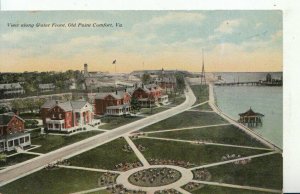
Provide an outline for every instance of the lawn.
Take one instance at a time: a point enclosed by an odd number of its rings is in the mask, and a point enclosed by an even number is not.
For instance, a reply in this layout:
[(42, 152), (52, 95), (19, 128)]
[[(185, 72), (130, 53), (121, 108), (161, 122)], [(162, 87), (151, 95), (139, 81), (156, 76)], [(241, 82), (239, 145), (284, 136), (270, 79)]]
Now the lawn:
[(111, 194), (111, 192), (110, 192), (105, 189), (103, 190), (97, 191), (95, 192), (91, 192), (87, 194)]
[(192, 89), (195, 96), (196, 96), (196, 100), (195, 104), (198, 104), (209, 100), (209, 89), (208, 85), (192, 85), (191, 88)]
[(220, 182), (232, 184), (243, 185), (282, 190), (283, 174), (283, 163), (281, 154), (275, 154), (266, 156), (252, 159), (251, 162), (245, 165), (235, 165), (231, 163), (229, 164), (207, 168), (207, 170), (211, 173), (212, 177), (211, 182)]
[(226, 187), (213, 186), (209, 185), (205, 185), (204, 187), (198, 190), (193, 191), (190, 193), (195, 194), (271, 194), (273, 193), (265, 192), (255, 191), (243, 189), (230, 188)]
[(37, 155), (27, 154), (25, 154), (21, 153), (10, 157), (7, 157), (5, 163), (4, 161), (0, 161), (0, 167), (9, 166), (31, 159), (35, 157), (37, 157)]
[(203, 128), (184, 130), (168, 132), (154, 133), (148, 134), (148, 136), (167, 138), (175, 139), (190, 140), (194, 140), (211, 141), (215, 143), (229, 144), (238, 145), (250, 146), (259, 147), (266, 147), (258, 141), (253, 138), (245, 133), (243, 131), (232, 125), (225, 125), (227, 126), (222, 126)]
[(133, 141), (136, 145), (140, 144), (146, 148), (146, 149), (143, 153), (147, 160), (152, 159), (180, 160), (188, 162), (188, 161), (193, 163), (197, 165), (202, 165), (210, 163), (220, 162), (223, 155), (230, 154), (234, 154), (238, 155), (245, 156), (260, 154), (266, 152), (266, 151), (250, 149), (238, 148), (217, 146), (205, 145), (199, 145), (182, 142), (178, 142), (161, 140), (148, 139), (144, 138), (136, 139)]
[(32, 152), (45, 153), (52, 151), (71, 144), (82, 140), (96, 135), (102, 133), (101, 131), (86, 131), (88, 132), (83, 132), (69, 136), (55, 135), (44, 135), (37, 138), (32, 139), (31, 142), (34, 145), (40, 145), (42, 146), (31, 150)]
[(151, 109), (149, 108), (143, 108), (139, 111), (143, 114), (150, 115), (158, 113), (169, 109), (170, 108), (164, 107), (156, 107), (152, 109), (152, 113), (151, 114)]
[(212, 111), (212, 109), (208, 103), (208, 102), (204, 104), (196, 107), (192, 108), (192, 110), (201, 110)]
[(188, 111), (184, 112), (164, 120), (152, 125), (142, 129), (140, 130), (145, 132), (148, 131), (155, 131), (169, 129), (181, 128), (195, 126), (202, 126), (207, 125), (220, 124), (227, 123), (225, 120), (215, 113), (214, 112), (210, 112), (206, 113), (193, 111)]
[(138, 120), (142, 118), (143, 117), (121, 117), (123, 116), (117, 117), (110, 116), (106, 116), (102, 118), (101, 119), (101, 123), (107, 123), (98, 127), (101, 129), (113, 129), (124, 125)]
[(17, 180), (4, 186), (0, 188), (0, 193), (12, 194), (16, 193), (29, 194), (36, 194), (40, 193), (47, 194), (63, 194), (76, 192), (84, 190), (94, 189), (94, 188), (98, 187), (98, 179), (103, 173), (80, 170), (69, 169), (59, 168), (60, 169), (48, 170), (43, 169), (39, 171)]
[(87, 167), (92, 168), (107, 169), (111, 170), (116, 169), (115, 166), (116, 165), (123, 162), (128, 162), (130, 163), (139, 161), (134, 152), (125, 152), (121, 149), (124, 145), (128, 145), (126, 141), (122, 138), (119, 138), (115, 140), (100, 146), (88, 151), (74, 157), (70, 158), (71, 165), (76, 166)]

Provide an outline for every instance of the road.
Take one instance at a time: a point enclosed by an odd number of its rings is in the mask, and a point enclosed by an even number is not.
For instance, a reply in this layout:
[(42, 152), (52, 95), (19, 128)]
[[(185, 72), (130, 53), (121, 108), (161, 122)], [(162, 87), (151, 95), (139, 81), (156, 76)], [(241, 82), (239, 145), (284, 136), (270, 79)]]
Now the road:
[(50, 163), (64, 158), (68, 158), (81, 153), (98, 146), (106, 143), (131, 132), (136, 131), (140, 129), (158, 122), (173, 116), (182, 112), (190, 108), (195, 102), (196, 98), (187, 82), (186, 81), (187, 89), (185, 92), (186, 100), (181, 104), (173, 108), (167, 110), (145, 118), (122, 126), (110, 131), (92, 137), (64, 147), (49, 153), (24, 162), (16, 165), (12, 166), (0, 171), (0, 186), (2, 186), (17, 179), (25, 176), (36, 171), (41, 169)]

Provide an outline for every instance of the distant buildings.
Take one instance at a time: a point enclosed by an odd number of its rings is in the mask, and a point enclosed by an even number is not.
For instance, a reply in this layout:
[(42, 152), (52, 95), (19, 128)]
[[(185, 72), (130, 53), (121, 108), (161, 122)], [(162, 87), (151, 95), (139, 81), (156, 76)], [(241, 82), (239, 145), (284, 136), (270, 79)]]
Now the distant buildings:
[(162, 88), (155, 84), (150, 84), (146, 85), (142, 84), (141, 86), (136, 86), (131, 96), (137, 98), (139, 102), (142, 107), (149, 107), (157, 103), (161, 103), (163, 104), (168, 102), (168, 95), (163, 95), (162, 92)]
[(21, 83), (11, 83), (7, 84), (0, 84), (0, 95), (6, 96), (11, 95), (15, 95), (24, 94), (25, 92), (25, 91), (21, 85), (19, 84)]
[(23, 147), (31, 145), (30, 134), (25, 132), (24, 129), (24, 120), (15, 114), (13, 113), (6, 113), (4, 114), (0, 114), (0, 152), (5, 151), (10, 151), (15, 150), (16, 147), (20, 147), (23, 148)]
[(54, 91), (56, 87), (55, 86), (53, 83), (49, 83), (47, 84), (39, 84), (38, 87), (39, 91), (43, 93), (43, 92), (47, 92)]
[(131, 96), (126, 90), (124, 91), (118, 91), (107, 93), (100, 93), (96, 94), (95, 99), (95, 113), (99, 115), (109, 115), (118, 116), (123, 115), (130, 114), (131, 108), (130, 102), (131, 100)]
[(273, 79), (270, 73), (269, 72), (266, 76), (266, 80), (260, 80), (260, 83), (265, 86), (282, 86), (283, 83), (282, 76), (281, 79)]
[(44, 104), (41, 108), (41, 114), (44, 126), (48, 131), (52, 131), (65, 133), (69, 133), (84, 129), (88, 124), (93, 124), (94, 116), (93, 109), (92, 105), (85, 101), (72, 101), (60, 102), (51, 100), (44, 103)]

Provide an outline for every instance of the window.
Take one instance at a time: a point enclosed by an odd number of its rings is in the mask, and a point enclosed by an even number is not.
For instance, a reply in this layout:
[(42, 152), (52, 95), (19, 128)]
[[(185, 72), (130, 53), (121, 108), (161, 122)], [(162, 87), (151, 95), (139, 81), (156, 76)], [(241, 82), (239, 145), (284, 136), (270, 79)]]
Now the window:
[(12, 141), (8, 141), (8, 147), (12, 147), (13, 145), (13, 141), (11, 140)]
[(21, 139), (20, 137), (20, 142), (21, 144), (24, 143), (24, 137), (22, 137)]
[(25, 138), (25, 142), (29, 142), (29, 136), (26, 136)]

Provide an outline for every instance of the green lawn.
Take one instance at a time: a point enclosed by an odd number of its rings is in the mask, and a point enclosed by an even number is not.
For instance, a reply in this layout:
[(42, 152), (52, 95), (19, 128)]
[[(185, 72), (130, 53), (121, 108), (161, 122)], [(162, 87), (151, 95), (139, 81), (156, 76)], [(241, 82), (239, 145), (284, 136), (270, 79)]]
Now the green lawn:
[(213, 186), (209, 185), (205, 185), (204, 187), (198, 190), (193, 191), (190, 193), (195, 194), (273, 194), (268, 192), (253, 191), (244, 189), (240, 189), (224, 187)]
[(266, 152), (267, 151), (239, 148), (228, 147), (205, 145), (200, 145), (192, 144), (184, 142), (179, 142), (160, 140), (149, 139), (144, 138), (136, 139), (133, 141), (136, 145), (140, 144), (146, 148), (146, 149), (143, 153), (147, 160), (151, 159), (181, 160), (188, 162), (188, 161), (198, 165), (202, 165), (210, 163), (220, 162), (223, 155), (230, 154), (234, 154), (244, 156), (254, 155)]
[(188, 111), (184, 112), (164, 120), (152, 125), (142, 129), (140, 130), (145, 132), (148, 131), (155, 131), (169, 129), (181, 128), (195, 126), (200, 126), (218, 124), (227, 123), (225, 120), (215, 113), (213, 112), (206, 113), (200, 112), (191, 111)]
[(27, 154), (25, 154), (21, 153), (10, 157), (7, 157), (5, 163), (4, 161), (0, 161), (0, 167), (9, 166), (31, 159), (35, 157), (37, 157), (37, 155)]
[(106, 116), (102, 118), (101, 119), (101, 123), (107, 123), (98, 127), (101, 129), (113, 129), (121, 126), (138, 120), (142, 118), (143, 117), (121, 117), (123, 116), (117, 117), (110, 116)]
[(192, 89), (195, 96), (196, 96), (196, 100), (195, 104), (198, 104), (209, 100), (209, 89), (208, 85), (192, 85), (191, 88)]
[(101, 190), (99, 191), (87, 193), (90, 194), (110, 194), (112, 193), (106, 190)]
[(11, 194), (21, 193), (24, 194), (65, 194), (84, 190), (93, 189), (98, 187), (98, 179), (103, 173), (80, 170), (68, 169), (58, 168), (60, 169), (48, 170), (44, 169), (17, 180), (4, 186), (0, 188), (0, 193)]
[(47, 135), (41, 136), (37, 138), (32, 139), (31, 142), (34, 145), (40, 145), (42, 146), (31, 150), (32, 152), (45, 153), (55, 150), (62, 147), (79, 141), (93, 136), (99, 134), (103, 132), (99, 131), (86, 131), (88, 132), (83, 132), (69, 136), (53, 135)]
[(111, 170), (116, 169), (115, 166), (116, 165), (123, 162), (135, 162), (139, 161), (134, 152), (124, 152), (122, 149), (123, 146), (128, 144), (127, 143), (123, 138), (118, 138), (118, 139), (100, 146), (88, 151), (74, 157), (70, 158), (71, 165), (75, 166), (79, 166), (92, 168), (107, 169)]
[(148, 134), (148, 136), (167, 138), (175, 139), (190, 140), (201, 140), (206, 141), (210, 140), (215, 143), (229, 144), (238, 145), (252, 146), (257, 147), (266, 147), (258, 141), (253, 138), (245, 133), (243, 131), (232, 125), (227, 125), (225, 126), (221, 126), (204, 128), (194, 129), (176, 131), (168, 132), (156, 133)]
[(170, 108), (164, 107), (156, 107), (152, 109), (152, 113), (151, 114), (151, 109), (149, 108), (143, 108), (139, 111), (143, 114), (150, 115), (158, 113), (169, 109)]
[(208, 105), (210, 104), (206, 103), (205, 104), (192, 108), (192, 110), (203, 110), (212, 111), (212, 108)]
[(212, 177), (211, 182), (220, 182), (232, 184), (252, 186), (266, 188), (282, 190), (283, 174), (283, 163), (281, 154), (275, 154), (266, 156), (252, 159), (251, 162), (245, 165), (235, 165), (231, 163), (219, 166), (207, 168), (207, 170), (211, 173)]

